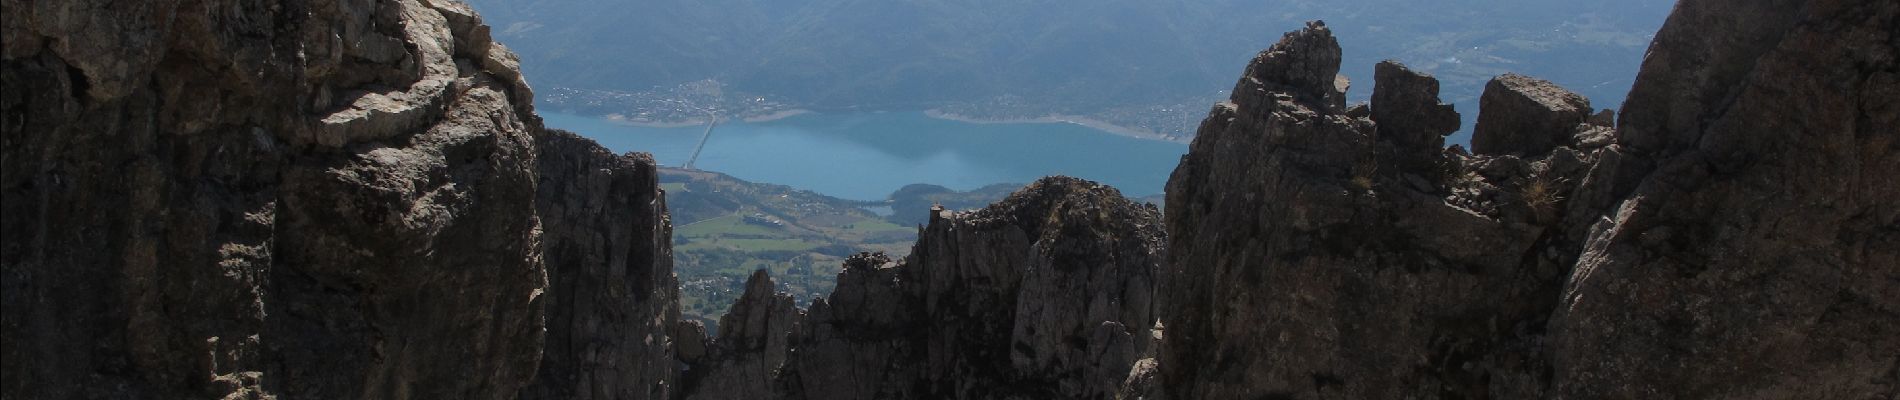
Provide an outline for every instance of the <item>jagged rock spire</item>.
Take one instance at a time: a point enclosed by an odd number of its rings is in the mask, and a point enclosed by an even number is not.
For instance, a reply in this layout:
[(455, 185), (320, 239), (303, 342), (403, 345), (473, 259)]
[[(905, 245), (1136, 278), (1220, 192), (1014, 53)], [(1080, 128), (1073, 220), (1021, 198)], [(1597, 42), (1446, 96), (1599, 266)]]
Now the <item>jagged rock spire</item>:
[[(727, 316), (709, 362), (695, 363), (689, 376), (707, 375), (689, 388), (688, 398), (886, 399), (921, 398), (1111, 398), (1136, 360), (1153, 349), (1155, 274), (1164, 255), (1157, 209), (1128, 201), (1113, 188), (1072, 177), (1043, 178), (996, 204), (966, 213), (937, 210), (909, 257), (895, 263), (882, 254), (861, 254), (848, 258), (832, 295), (814, 300), (808, 314), (799, 315), (768, 296), (770, 285), (763, 273), (753, 275), (745, 295)], [(797, 319), (792, 325), (750, 322), (729, 338), (724, 325), (746, 321), (777, 321), (788, 314)], [(769, 338), (792, 337), (789, 347), (772, 346)], [(772, 362), (774, 356), (785, 361), (782, 367)]]
[(1233, 91), (1235, 102), (1260, 104), (1268, 101), (1272, 93), (1282, 93), (1306, 101), (1329, 105), (1336, 110), (1344, 107), (1344, 89), (1339, 74), (1342, 52), (1336, 39), (1322, 21), (1311, 21), (1303, 29), (1287, 33), (1281, 40), (1266, 50), (1259, 53), (1249, 64)]
[(1445, 136), (1457, 130), (1460, 123), (1460, 115), (1452, 105), (1442, 103), (1439, 97), (1440, 82), (1430, 75), (1412, 70), (1397, 61), (1387, 60), (1376, 65), (1374, 75), (1375, 85), (1370, 104), (1370, 118), (1378, 123), (1378, 135), (1413, 153), (1434, 153), (1443, 146)]

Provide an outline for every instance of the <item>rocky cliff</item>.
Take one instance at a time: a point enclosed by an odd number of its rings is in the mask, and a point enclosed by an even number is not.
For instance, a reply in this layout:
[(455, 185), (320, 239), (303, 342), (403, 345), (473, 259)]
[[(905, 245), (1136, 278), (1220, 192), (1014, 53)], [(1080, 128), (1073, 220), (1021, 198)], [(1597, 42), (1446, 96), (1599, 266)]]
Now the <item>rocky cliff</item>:
[(1588, 199), (1617, 198), (1591, 223), (1550, 327), (1556, 395), (1566, 397), (1793, 398), (1900, 398), (1900, 199), (1900, 111), (1900, 3), (1889, 1), (1784, 1), (1738, 2), (1684, 0), (1658, 34), (1619, 121), (1614, 157), (1595, 166), (1591, 175), (1604, 181)]
[[(671, 227), (664, 196), (658, 188), (658, 170), (649, 154), (614, 155), (594, 142), (565, 131), (549, 130), (538, 137), (536, 211), (542, 221), (541, 238), (549, 285), (541, 294), (546, 307), (546, 338), (537, 380), (520, 394), (522, 399), (664, 399), (677, 398), (679, 374), (674, 330), (680, 329), (679, 287), (672, 270)], [(702, 333), (686, 331), (683, 336), (697, 341)]]
[(0, 7), (4, 48), (0, 98), (0, 195), (4, 196), (0, 266), (4, 271), (0, 394), (7, 398), (358, 398), (669, 397), (673, 304), (664, 215), (650, 160), (619, 158), (570, 136), (543, 132), (511, 53), (492, 42), (478, 17), (459, 2), (432, 0), (272, 2), (192, 1), (6, 1)]
[[(1561, 184), (1594, 156), (1574, 149), (1517, 156), (1466, 155), (1440, 148), (1443, 136), (1456, 129), (1456, 112), (1437, 102), (1436, 81), (1390, 61), (1376, 69), (1374, 102), (1367, 109), (1342, 107), (1334, 81), (1340, 51), (1328, 28), (1318, 23), (1291, 34), (1255, 59), (1236, 88), (1233, 101), (1216, 106), (1169, 184), (1167, 217), (1171, 252), (1162, 318), (1169, 328), (1159, 361), (1163, 386), (1174, 398), (1342, 397), (1347, 398), (1482, 397), (1495, 385), (1505, 398), (1535, 397), (1544, 377), (1536, 371), (1546, 363), (1537, 346), (1563, 276), (1564, 252), (1552, 237), (1561, 233), (1565, 217), (1526, 192), (1541, 184), (1561, 199)], [(1534, 119), (1535, 101), (1517, 111)], [(1488, 93), (1486, 99), (1535, 93)], [(1561, 134), (1584, 128), (1572, 122)], [(1493, 92), (1514, 88), (1493, 83)]]
[(1150, 350), (1154, 316), (1154, 275), (1165, 256), (1158, 209), (1125, 200), (1116, 190), (1088, 181), (1059, 177), (1042, 179), (989, 208), (964, 213), (935, 209), (911, 255), (895, 263), (882, 254), (862, 254), (848, 260), (832, 295), (814, 301), (808, 311), (795, 309), (791, 298), (776, 294), (764, 273), (755, 275), (701, 359), (689, 358), (688, 398), (725, 399), (779, 398), (817, 399), (956, 398), (960, 399), (1043, 398), (1111, 398), (1135, 360)]
[(1034, 398), (1641, 398), (1884, 399), (1900, 395), (1900, 196), (1900, 154), (1900, 5), (1889, 1), (1683, 1), (1657, 38), (1622, 113), (1594, 109), (1588, 99), (1534, 77), (1503, 75), (1486, 86), (1471, 151), (1441, 148), (1460, 112), (1438, 100), (1438, 80), (1392, 61), (1376, 66), (1371, 103), (1347, 106), (1337, 41), (1320, 22), (1291, 33), (1251, 62), (1229, 100), (1214, 107), (1169, 184), (1166, 215), (1094, 182), (1048, 177), (983, 210), (933, 210), (910, 256), (859, 255), (848, 260), (834, 292), (803, 309), (758, 273), (712, 339), (699, 324), (679, 321), (665, 204), (650, 157), (614, 154), (570, 133), (543, 130), (513, 58), (463, 4), (440, 0), (356, 0), (273, 3), (0, 0), (0, 312), (0, 398), (481, 398), (703, 399)]
[(1538, 79), (1507, 74), (1488, 84), (1473, 141), (1475, 154), (1436, 146), (1455, 126), (1455, 112), (1437, 102), (1435, 81), (1390, 62), (1379, 67), (1370, 105), (1342, 108), (1333, 81), (1340, 49), (1322, 23), (1294, 32), (1253, 60), (1229, 101), (1214, 108), (1168, 187), (1169, 255), (1159, 310), (1168, 330), (1151, 376), (1131, 376), (1128, 397), (1224, 398), (1892, 398), (1900, 388), (1900, 209), (1891, 176), (1900, 172), (1895, 146), (1898, 4), (1869, 1), (1732, 2), (1684, 0), (1658, 36), (1619, 121), (1593, 109), (1587, 99)]

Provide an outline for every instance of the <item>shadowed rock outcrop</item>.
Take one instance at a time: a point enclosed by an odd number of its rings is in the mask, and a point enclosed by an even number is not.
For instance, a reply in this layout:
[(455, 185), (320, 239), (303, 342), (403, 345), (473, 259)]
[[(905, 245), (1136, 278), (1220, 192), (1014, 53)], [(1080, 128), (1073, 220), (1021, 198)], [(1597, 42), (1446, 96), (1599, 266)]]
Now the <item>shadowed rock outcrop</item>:
[(1379, 124), (1381, 136), (1389, 138), (1396, 145), (1414, 153), (1435, 154), (1442, 146), (1446, 135), (1459, 129), (1460, 117), (1453, 106), (1439, 101), (1439, 84), (1435, 78), (1412, 70), (1397, 62), (1388, 60), (1375, 65), (1375, 83), (1370, 104), (1370, 118)]
[(675, 337), (697, 341), (704, 333), (688, 332), (680, 335), (679, 288), (672, 269), (671, 227), (654, 160), (647, 154), (614, 155), (590, 140), (566, 131), (549, 130), (538, 138), (536, 210), (542, 221), (543, 254), (548, 270), (549, 287), (541, 294), (547, 306), (547, 337), (537, 379), (521, 393), (521, 399), (673, 399), (680, 393)]
[[(1170, 263), (1164, 278), (1162, 316), (1168, 330), (1158, 360), (1163, 391), (1172, 398), (1395, 398), (1480, 397), (1495, 391), (1505, 399), (1537, 396), (1546, 362), (1538, 347), (1566, 261), (1546, 238), (1561, 230), (1560, 216), (1540, 219), (1517, 189), (1556, 172), (1542, 171), (1545, 159), (1493, 159), (1445, 151), (1434, 145), (1455, 128), (1456, 116), (1431, 93), (1436, 81), (1389, 62), (1380, 68), (1379, 87), (1401, 93), (1374, 94), (1373, 119), (1349, 115), (1334, 103), (1308, 100), (1296, 93), (1325, 90), (1300, 77), (1248, 76), (1237, 83), (1235, 100), (1215, 106), (1169, 185)], [(1288, 35), (1254, 63), (1302, 63), (1300, 49), (1317, 49), (1316, 60), (1336, 60), (1337, 44), (1324, 24), (1314, 24)]]
[(5, 395), (9, 398), (184, 398), (279, 395), (300, 398), (509, 398), (532, 377), (541, 349), (542, 290), (546, 287), (535, 213), (534, 119), (525, 86), (512, 70), (512, 54), (490, 42), (460, 4), (422, 1), (239, 4), (235, 2), (4, 2), (4, 168), (4, 313)]
[(1739, 2), (1688, 0), (1681, 2), (1655, 40), (1625, 107), (1618, 135), (1618, 162), (1598, 164), (1591, 176), (1616, 177), (1599, 189), (1620, 201), (1593, 224), (1565, 288), (1552, 331), (1557, 395), (1569, 398), (1682, 398), (1867, 399), (1900, 397), (1900, 200), (1900, 146), (1900, 3), (1888, 1), (1785, 1)]
[(615, 157), (572, 135), (543, 134), (512, 54), (490, 40), (487, 29), (465, 4), (433, 0), (274, 2), (6, 1), (0, 4), (0, 85), (0, 212), (0, 270), (4, 270), (0, 323), (0, 398), (410, 398), (505, 399), (517, 397), (539, 375), (547, 378), (531, 392), (564, 398), (663, 398), (674, 369), (667, 331), (675, 328), (665, 217), (649, 161)]
[(1404, 93), (1376, 93), (1369, 114), (1312, 95), (1333, 88), (1310, 78), (1336, 66), (1338, 50), (1322, 24), (1290, 34), (1250, 65), (1231, 101), (1214, 107), (1168, 187), (1170, 249), (1159, 310), (1167, 329), (1154, 368), (1136, 368), (1122, 394), (1131, 398), (1889, 398), (1900, 388), (1900, 254), (1896, 186), (1885, 178), (1900, 172), (1900, 156), (1895, 156), (1897, 3), (1883, 2), (1784, 1), (1747, 3), (1686, 0), (1662, 29), (1618, 122), (1589, 108), (1588, 100), (1541, 80), (1509, 74), (1494, 81), (1484, 97), (1473, 154), (1418, 145), (1449, 131), (1414, 110), (1439, 114), (1421, 76), (1382, 64), (1378, 89), (1403, 88)]
[[(738, 381), (697, 380), (689, 398), (883, 399), (888, 398), (1111, 398), (1138, 357), (1149, 349), (1153, 320), (1154, 273), (1165, 256), (1156, 208), (1131, 203), (1112, 188), (1075, 178), (1046, 178), (985, 209), (970, 212), (936, 211), (909, 258), (895, 263), (880, 254), (862, 254), (848, 259), (831, 296), (815, 300), (808, 312), (795, 312), (783, 295), (774, 295), (762, 272), (749, 281), (747, 293), (724, 319), (707, 361), (693, 365), (691, 374), (745, 377)], [(759, 375), (776, 380), (768, 393), (751, 392)], [(790, 339), (782, 346), (775, 341), (782, 336)]]
[(744, 292), (719, 322), (717, 337), (706, 344), (706, 356), (685, 359), (689, 366), (686, 400), (707, 399), (765, 399), (777, 394), (781, 387), (777, 379), (789, 353), (789, 342), (804, 314), (797, 309), (791, 295), (777, 292), (767, 272), (759, 269), (747, 280)]

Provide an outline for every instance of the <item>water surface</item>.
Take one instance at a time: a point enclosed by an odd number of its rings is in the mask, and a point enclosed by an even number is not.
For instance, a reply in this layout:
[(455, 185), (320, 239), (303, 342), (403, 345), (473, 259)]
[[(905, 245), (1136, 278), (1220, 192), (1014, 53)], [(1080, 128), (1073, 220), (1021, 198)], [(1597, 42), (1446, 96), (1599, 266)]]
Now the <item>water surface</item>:
[[(1073, 124), (978, 124), (931, 118), (918, 111), (806, 114), (768, 122), (723, 122), (717, 127), (695, 166), (699, 169), (721, 172), (749, 181), (788, 185), (846, 199), (881, 200), (901, 186), (924, 182), (966, 191), (993, 183), (1026, 183), (1045, 175), (1063, 174), (1106, 183), (1133, 197), (1162, 193), (1167, 178), (1188, 147), (1183, 144), (1131, 138)], [(569, 130), (594, 139), (615, 152), (648, 151), (663, 165), (680, 166), (688, 160), (704, 127), (657, 128), (626, 125), (599, 118), (544, 111), (540, 113), (548, 127)]]

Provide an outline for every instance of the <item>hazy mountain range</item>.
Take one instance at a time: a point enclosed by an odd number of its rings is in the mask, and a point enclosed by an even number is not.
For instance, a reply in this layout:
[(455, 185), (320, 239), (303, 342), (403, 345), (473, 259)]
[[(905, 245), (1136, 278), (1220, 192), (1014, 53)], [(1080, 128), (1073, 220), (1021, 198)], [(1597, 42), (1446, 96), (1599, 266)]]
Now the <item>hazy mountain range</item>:
[(808, 108), (922, 109), (961, 103), (1028, 105), (1030, 113), (1090, 114), (1113, 108), (1183, 104), (1194, 121), (1233, 84), (1233, 78), (1256, 52), (1306, 20), (1321, 19), (1334, 26), (1346, 50), (1343, 72), (1356, 81), (1355, 100), (1370, 92), (1371, 65), (1384, 58), (1398, 59), (1445, 81), (1445, 100), (1459, 104), (1469, 130), (1476, 99), (1486, 80), (1507, 70), (1547, 78), (1592, 98), (1598, 108), (1618, 107), (1654, 31), (1675, 2), (1664, 0), (1552, 1), (1460, 0), (1427, 2), (1392, 0), (1105, 0), (1081, 2), (1042, 0), (837, 0), (781, 1), (752, 0), (471, 0), (495, 29), (495, 36), (520, 54), (534, 86), (636, 91), (713, 78), (735, 91), (768, 95)]

